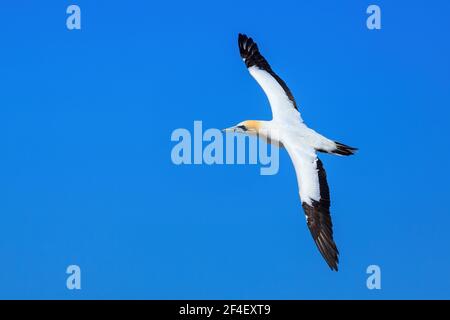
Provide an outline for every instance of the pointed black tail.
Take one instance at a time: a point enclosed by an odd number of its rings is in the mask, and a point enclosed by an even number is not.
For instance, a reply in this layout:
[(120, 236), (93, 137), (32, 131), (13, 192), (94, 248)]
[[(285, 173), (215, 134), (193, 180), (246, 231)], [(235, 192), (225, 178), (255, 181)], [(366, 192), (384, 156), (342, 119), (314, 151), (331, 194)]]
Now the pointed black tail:
[(334, 154), (336, 154), (346, 156), (353, 155), (358, 149), (335, 141), (336, 147), (336, 149), (331, 152)]

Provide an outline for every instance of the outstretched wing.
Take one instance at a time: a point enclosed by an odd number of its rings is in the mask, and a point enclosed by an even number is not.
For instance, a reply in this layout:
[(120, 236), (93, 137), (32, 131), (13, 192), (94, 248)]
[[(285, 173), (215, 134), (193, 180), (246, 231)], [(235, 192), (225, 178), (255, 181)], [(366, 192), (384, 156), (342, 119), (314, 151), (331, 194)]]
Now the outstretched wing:
[(284, 143), (294, 165), (298, 182), (302, 204), (306, 217), (308, 227), (315, 242), (321, 254), (331, 269), (337, 271), (339, 259), (338, 258), (339, 253), (333, 238), (332, 222), (330, 212), (330, 197), (326, 174), (321, 161), (317, 156), (314, 149), (309, 147), (304, 148), (294, 147), (290, 144)]
[(293, 96), (291, 92), (285, 83), (272, 69), (266, 60), (260, 53), (257, 45), (252, 39), (240, 33), (238, 37), (238, 42), (240, 54), (244, 61), (250, 73), (253, 77), (263, 89), (270, 103), (274, 120), (275, 119), (280, 119), (284, 121), (302, 121), (300, 114)]

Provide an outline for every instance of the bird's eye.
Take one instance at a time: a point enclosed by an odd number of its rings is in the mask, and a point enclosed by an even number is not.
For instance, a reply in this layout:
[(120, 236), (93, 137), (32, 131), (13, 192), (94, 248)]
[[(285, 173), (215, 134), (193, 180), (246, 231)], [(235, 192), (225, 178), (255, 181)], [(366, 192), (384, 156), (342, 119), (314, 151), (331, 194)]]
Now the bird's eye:
[(247, 131), (247, 129), (245, 125), (241, 125), (236, 128), (238, 128), (242, 130), (243, 131)]

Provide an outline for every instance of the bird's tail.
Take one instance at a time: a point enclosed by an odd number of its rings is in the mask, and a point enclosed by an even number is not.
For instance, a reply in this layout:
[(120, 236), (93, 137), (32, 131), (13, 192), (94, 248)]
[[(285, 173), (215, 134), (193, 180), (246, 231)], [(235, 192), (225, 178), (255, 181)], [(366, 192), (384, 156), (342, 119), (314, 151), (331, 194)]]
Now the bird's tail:
[(358, 149), (335, 141), (336, 147), (336, 149), (332, 150), (332, 152), (330, 153), (340, 155), (347, 156), (355, 154)]

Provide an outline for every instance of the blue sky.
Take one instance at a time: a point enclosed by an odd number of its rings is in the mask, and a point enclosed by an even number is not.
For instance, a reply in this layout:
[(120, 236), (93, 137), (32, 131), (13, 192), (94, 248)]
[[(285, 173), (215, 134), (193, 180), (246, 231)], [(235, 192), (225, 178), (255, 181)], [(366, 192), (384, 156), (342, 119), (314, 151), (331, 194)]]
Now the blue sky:
[[(220, 2), (175, 1), (164, 2), (134, 1), (56, 1), (2, 2), (0, 6), (1, 60), (0, 125), (0, 215), (0, 298), (117, 299), (337, 299), (450, 298), (450, 210), (447, 205), (450, 154), (447, 140), (450, 134), (450, 44), (448, 40), (450, 2), (437, 0), (431, 6), (424, 1), (344, 1), (224, 1)], [(238, 54), (237, 35), (240, 31), (253, 37), (276, 72), (287, 82), (298, 102), (304, 119), (312, 127), (330, 138), (361, 148), (354, 158), (322, 156), (330, 184), (335, 235), (341, 254), (340, 272), (330, 272), (313, 244), (300, 206), (294, 170), (286, 153), (282, 150), (278, 175), (260, 176), (258, 165), (172, 165), (170, 153), (174, 143), (169, 139), (174, 128), (193, 128), (193, 120), (202, 120), (205, 128), (224, 128), (246, 119), (269, 119), (271, 115), (265, 95), (246, 70)], [(65, 24), (67, 6), (74, 3), (82, 8), (82, 30), (68, 31)], [(382, 10), (382, 30), (371, 31), (366, 28), (366, 7), (375, 2)], [(382, 267), (382, 290), (366, 289), (366, 267), (374, 263)], [(82, 269), (82, 290), (66, 289), (66, 268), (73, 263)]]

